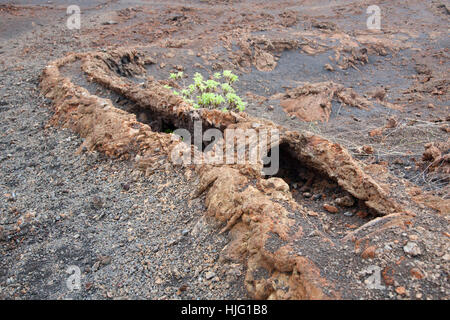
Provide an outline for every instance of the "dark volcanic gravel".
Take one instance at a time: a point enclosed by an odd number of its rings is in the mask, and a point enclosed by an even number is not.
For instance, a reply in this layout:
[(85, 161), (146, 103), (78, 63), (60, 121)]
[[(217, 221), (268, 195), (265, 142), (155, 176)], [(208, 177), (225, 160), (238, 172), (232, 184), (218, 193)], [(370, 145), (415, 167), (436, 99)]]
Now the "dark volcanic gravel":
[[(83, 140), (66, 129), (46, 126), (52, 113), (48, 102), (38, 94), (38, 77), (45, 64), (41, 61), (33, 62), (27, 61), (25, 68), (2, 68), (0, 82), (0, 129), (2, 133), (0, 139), (0, 299), (68, 299), (72, 298), (95, 299), (111, 298), (158, 299), (241, 299), (247, 297), (244, 286), (242, 265), (226, 265), (216, 263), (221, 250), (227, 243), (226, 235), (219, 235), (214, 227), (204, 219), (203, 199), (190, 200), (195, 189), (196, 177), (194, 173), (190, 176), (171, 167), (145, 178), (130, 162), (121, 162), (108, 159), (97, 153), (75, 153)], [(65, 272), (70, 266), (78, 266), (81, 272), (81, 290), (70, 291), (65, 282), (71, 275)]]
[[(247, 299), (244, 264), (218, 261), (224, 248), (229, 242), (229, 235), (217, 233), (223, 227), (205, 217), (204, 198), (193, 199), (198, 179), (194, 172), (173, 167), (164, 158), (162, 168), (146, 176), (135, 168), (133, 162), (110, 159), (99, 153), (79, 150), (83, 140), (71, 131), (48, 125), (52, 115), (51, 102), (41, 96), (38, 86), (41, 72), (48, 63), (69, 53), (111, 49), (116, 47), (151, 46), (159, 60), (147, 71), (157, 79), (164, 79), (180, 65), (187, 75), (199, 70), (211, 72), (230, 56), (222, 45), (236, 33), (266, 36), (272, 31), (283, 31), (282, 35), (296, 35), (298, 31), (310, 31), (330, 19), (352, 41), (358, 36), (370, 36), (364, 26), (366, 3), (361, 1), (305, 1), (279, 2), (260, 0), (236, 1), (107, 1), (79, 1), (82, 11), (82, 29), (68, 31), (66, 9), (71, 3), (66, 0), (44, 1), (17, 1), (12, 5), (0, 2), (0, 299)], [(327, 71), (324, 66), (334, 54), (333, 47), (317, 55), (307, 54), (297, 49), (277, 53), (277, 68), (271, 72), (240, 73), (241, 95), (250, 102), (246, 110), (250, 115), (268, 119), (294, 130), (308, 130), (340, 143), (367, 166), (386, 162), (386, 168), (394, 174), (448, 199), (448, 176), (428, 176), (413, 164), (422, 156), (426, 142), (448, 141), (448, 41), (446, 33), (449, 6), (442, 1), (381, 1), (386, 40), (407, 38), (406, 48), (392, 50), (389, 55), (371, 56), (368, 64), (354, 69)], [(396, 230), (372, 239), (373, 258), (361, 260), (360, 253), (345, 245), (340, 264), (326, 251), (305, 242), (297, 246), (308, 248), (302, 254), (311, 258), (324, 270), (332, 270), (336, 280), (342, 281), (342, 273), (354, 281), (348, 283), (353, 299), (449, 299), (450, 256), (448, 218), (418, 204), (422, 212), (415, 226), (404, 232)], [(367, 97), (375, 87), (383, 87), (388, 100), (404, 106), (404, 110), (378, 107), (368, 111), (334, 105), (330, 121), (325, 123), (303, 122), (284, 113), (275, 95), (306, 81), (316, 82), (334, 80)], [(358, 219), (357, 210), (339, 208), (343, 215), (332, 215), (323, 210), (323, 203), (334, 200), (324, 192), (295, 189), (297, 202), (319, 212), (328, 229), (344, 234)], [(400, 270), (385, 291), (358, 292), (374, 267), (388, 272), (394, 263)], [(383, 137), (371, 136), (372, 130), (384, 127), (391, 117), (395, 117), (399, 124), (385, 130)], [(80, 270), (80, 289), (71, 291), (66, 283)], [(290, 16), (289, 11), (296, 18), (280, 30), (272, 30), (276, 22)], [(275, 251), (281, 244), (280, 239), (274, 235), (268, 242), (268, 249)], [(396, 185), (396, 197), (401, 200), (406, 196), (406, 190)], [(361, 146), (372, 147), (374, 154), (363, 153)], [(263, 102), (250, 98), (253, 94), (263, 95)], [(431, 82), (429, 90), (422, 86), (424, 80)], [(434, 76), (427, 80), (424, 74), (430, 72)], [(346, 266), (355, 265), (360, 269), (351, 270)], [(327, 44), (328, 33), (321, 43)], [(305, 228), (305, 234), (316, 235)], [(311, 18), (321, 20), (313, 24)]]

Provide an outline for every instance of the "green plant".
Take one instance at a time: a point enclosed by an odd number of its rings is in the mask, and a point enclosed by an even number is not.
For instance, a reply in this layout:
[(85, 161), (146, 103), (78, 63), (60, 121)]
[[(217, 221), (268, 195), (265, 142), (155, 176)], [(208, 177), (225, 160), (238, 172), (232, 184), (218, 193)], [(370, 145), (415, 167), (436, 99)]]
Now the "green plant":
[[(195, 108), (220, 109), (225, 112), (229, 110), (245, 111), (246, 103), (237, 95), (235, 90), (232, 86), (232, 84), (238, 81), (238, 76), (234, 74), (229, 70), (224, 70), (222, 73), (218, 72), (214, 73), (213, 79), (204, 80), (204, 77), (199, 73), (195, 73), (193, 77), (193, 82), (187, 86), (183, 86), (181, 91), (177, 91), (166, 85), (165, 87), (172, 90), (174, 94), (182, 96), (184, 100)], [(177, 73), (171, 73), (169, 77), (172, 80), (177, 80), (183, 78), (183, 72), (179, 72)], [(225, 82), (219, 82), (222, 78)]]
[(231, 84), (235, 82), (239, 80), (238, 79), (237, 75), (235, 75), (229, 70), (224, 70), (223, 73), (223, 75), (230, 85)]
[(181, 72), (175, 73), (170, 73), (169, 78), (169, 79), (176, 80), (183, 78), (184, 74), (184, 73), (180, 71)]

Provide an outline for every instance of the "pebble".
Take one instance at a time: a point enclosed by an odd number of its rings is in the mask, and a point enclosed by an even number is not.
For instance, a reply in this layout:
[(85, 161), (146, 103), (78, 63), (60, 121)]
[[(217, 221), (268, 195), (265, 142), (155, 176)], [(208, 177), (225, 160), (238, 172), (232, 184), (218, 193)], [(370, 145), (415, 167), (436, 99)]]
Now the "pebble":
[(326, 70), (330, 71), (334, 71), (334, 68), (329, 64), (325, 64), (324, 67)]
[(15, 192), (12, 192), (9, 198), (8, 197), (8, 201), (13, 202), (17, 200), (17, 196), (16, 196)]
[(335, 207), (331, 205), (327, 204), (325, 204), (324, 203), (323, 208), (330, 213), (337, 213), (339, 210)]
[(94, 209), (101, 209), (103, 206), (103, 202), (102, 198), (98, 196), (94, 196), (92, 200), (91, 204)]
[(352, 197), (348, 196), (344, 196), (344, 197), (337, 198), (335, 201), (336, 204), (343, 207), (349, 207), (353, 206), (355, 201), (354, 200)]
[(312, 196), (312, 199), (316, 201), (321, 199), (322, 197), (322, 195), (320, 194), (316, 194)]
[(376, 247), (377, 246), (370, 246), (364, 250), (362, 254), (362, 258), (365, 259), (371, 259), (375, 257)]
[(209, 272), (206, 272), (205, 276), (206, 280), (210, 280), (216, 276), (217, 275), (213, 272), (211, 271), (207, 271)]
[(410, 273), (414, 278), (418, 279), (422, 279), (424, 276), (423, 272), (419, 269), (417, 268), (413, 268), (410, 271)]
[(417, 256), (421, 254), (421, 250), (419, 246), (414, 242), (409, 241), (403, 248), (404, 252), (408, 254), (413, 256)]
[(100, 263), (102, 266), (109, 265), (111, 262), (112, 258), (109, 256), (100, 256), (99, 259)]
[(105, 21), (107, 22), (103, 22), (102, 25), (114, 25), (119, 23), (115, 21)]
[(405, 295), (406, 293), (406, 289), (404, 287), (400, 286), (401, 287), (398, 287), (394, 290), (398, 293), (397, 294), (401, 295)]

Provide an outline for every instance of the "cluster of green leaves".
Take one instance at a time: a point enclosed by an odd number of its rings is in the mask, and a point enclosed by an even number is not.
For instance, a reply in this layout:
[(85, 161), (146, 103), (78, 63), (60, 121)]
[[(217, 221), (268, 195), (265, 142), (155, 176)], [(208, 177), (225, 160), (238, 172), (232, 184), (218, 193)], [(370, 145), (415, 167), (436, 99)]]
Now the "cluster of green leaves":
[[(195, 73), (193, 79), (193, 83), (187, 86), (183, 86), (183, 89), (179, 92), (167, 85), (165, 87), (172, 90), (174, 94), (182, 96), (186, 102), (190, 103), (195, 108), (221, 109), (223, 111), (234, 110), (241, 111), (245, 111), (246, 104), (236, 93), (234, 87), (233, 89), (232, 84), (238, 81), (238, 76), (234, 74), (229, 70), (224, 70), (222, 73), (218, 72), (213, 75), (213, 79), (205, 80), (200, 73)], [(183, 78), (183, 72), (176, 73), (171, 73), (168, 79), (176, 81)]]

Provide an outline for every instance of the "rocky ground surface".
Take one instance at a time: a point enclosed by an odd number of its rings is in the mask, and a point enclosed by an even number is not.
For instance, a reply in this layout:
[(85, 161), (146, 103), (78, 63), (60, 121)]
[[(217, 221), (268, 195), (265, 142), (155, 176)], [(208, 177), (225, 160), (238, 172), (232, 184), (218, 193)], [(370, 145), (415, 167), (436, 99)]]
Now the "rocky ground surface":
[[(236, 299), (246, 297), (242, 285), (242, 266), (224, 267), (216, 263), (221, 249), (226, 245), (226, 237), (218, 234), (203, 216), (204, 207), (201, 199), (191, 199), (195, 190), (195, 178), (188, 173), (175, 171), (169, 167), (166, 171), (156, 172), (147, 179), (129, 163), (112, 161), (97, 153), (74, 154), (81, 143), (80, 138), (67, 130), (45, 126), (52, 114), (45, 100), (40, 97), (36, 86), (42, 65), (29, 64), (23, 72), (2, 72), (2, 161), (1, 182), (2, 203), (1, 210), (1, 266), (2, 298), (36, 298), (55, 299), (78, 298), (138, 298), (156, 299), (171, 298), (209, 299), (213, 298)], [(66, 285), (68, 267), (73, 265), (81, 268), (83, 290), (70, 292)]]
[[(250, 103), (246, 111), (253, 116), (266, 118), (293, 130), (308, 130), (342, 144), (375, 175), (391, 187), (393, 196), (405, 202), (407, 191), (441, 198), (413, 203), (408, 209), (420, 214), (411, 228), (386, 232), (348, 250), (353, 244), (339, 242), (346, 234), (374, 218), (358, 203), (341, 203), (347, 194), (332, 181), (312, 179), (287, 160), (280, 175), (289, 186), (296, 201), (317, 214), (317, 223), (342, 250), (341, 257), (334, 259), (322, 248), (298, 244), (294, 249), (309, 257), (337, 282), (340, 277), (348, 278), (355, 294), (343, 298), (414, 299), (449, 299), (449, 266), (448, 191), (449, 173), (444, 161), (438, 161), (437, 169), (429, 172), (426, 167), (448, 153), (448, 16), (450, 8), (447, 1), (397, 1), (357, 2), (353, 7), (343, 2), (289, 1), (277, 4), (271, 1), (170, 1), (81, 1), (81, 30), (69, 30), (66, 25), (68, 1), (39, 2), (0, 3), (0, 115), (1, 119), (0, 154), (0, 253), (0, 299), (244, 299), (249, 298), (244, 285), (245, 265), (240, 263), (222, 263), (221, 252), (231, 239), (227, 233), (219, 234), (220, 224), (204, 216), (204, 197), (193, 198), (199, 179), (194, 171), (174, 167), (168, 162), (161, 163), (158, 170), (146, 176), (130, 161), (112, 160), (97, 152), (77, 152), (83, 140), (69, 130), (48, 125), (52, 113), (51, 102), (41, 95), (38, 87), (42, 70), (49, 62), (68, 53), (104, 50), (124, 46), (143, 46), (155, 62), (146, 71), (158, 80), (167, 79), (169, 72), (182, 69), (189, 75), (199, 71), (207, 74), (225, 68), (237, 70), (240, 76), (239, 93)], [(366, 9), (371, 3), (382, 7), (383, 33), (374, 35), (365, 29)], [(78, 266), (81, 271), (82, 290), (69, 291), (66, 284), (68, 266)], [(380, 272), (382, 289), (360, 289), (376, 270)], [(86, 81), (66, 69), (67, 74), (82, 85)], [(358, 269), (340, 271), (344, 260)], [(311, 107), (311, 113), (301, 110), (306, 100)], [(319, 94), (310, 88), (309, 82), (320, 86)], [(346, 48), (357, 41), (357, 50)], [(421, 161), (426, 147), (430, 152)], [(332, 92), (331, 97), (320, 92)]]

